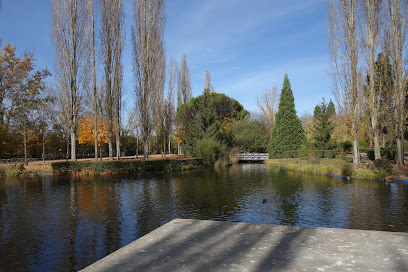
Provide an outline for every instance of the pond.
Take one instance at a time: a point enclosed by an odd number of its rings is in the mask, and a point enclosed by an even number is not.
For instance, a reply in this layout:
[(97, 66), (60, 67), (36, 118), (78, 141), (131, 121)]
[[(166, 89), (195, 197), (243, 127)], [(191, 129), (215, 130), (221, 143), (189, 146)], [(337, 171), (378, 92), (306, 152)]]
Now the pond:
[(18, 179), (0, 179), (0, 270), (11, 271), (75, 271), (88, 265), (175, 218), (200, 219), (251, 223), (378, 230), (408, 232), (408, 188), (407, 184), (345, 179), (313, 175), (273, 168), (260, 164), (241, 164), (230, 168), (164, 175), (146, 175), (111, 177), (91, 177), (77, 178), (42, 176), (26, 180)]

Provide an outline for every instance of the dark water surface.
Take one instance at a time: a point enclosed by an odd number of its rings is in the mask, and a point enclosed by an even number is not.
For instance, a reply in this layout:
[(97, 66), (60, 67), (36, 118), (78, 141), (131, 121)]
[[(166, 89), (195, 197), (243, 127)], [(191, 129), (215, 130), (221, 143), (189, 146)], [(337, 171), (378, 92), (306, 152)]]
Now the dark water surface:
[(253, 223), (395, 231), (408, 232), (408, 186), (404, 184), (354, 180), (311, 175), (268, 167), (261, 164), (244, 164), (221, 170), (208, 170), (170, 175), (160, 175), (113, 177), (60, 178), (45, 176), (26, 180), (18, 179), (0, 179), (0, 271), (74, 271), (86, 266), (175, 218), (201, 219)]

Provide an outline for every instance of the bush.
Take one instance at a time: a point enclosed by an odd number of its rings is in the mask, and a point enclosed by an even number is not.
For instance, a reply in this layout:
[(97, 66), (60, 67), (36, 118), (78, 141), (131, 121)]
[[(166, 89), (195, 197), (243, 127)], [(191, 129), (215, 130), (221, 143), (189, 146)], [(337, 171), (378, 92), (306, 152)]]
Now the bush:
[(384, 147), (386, 148), (382, 148), (380, 153), (382, 158), (383, 159), (394, 160), (396, 156), (396, 154), (395, 150), (394, 150), (390, 147)]
[(352, 143), (348, 141), (347, 141), (342, 144), (342, 148), (345, 150), (343, 151), (350, 152), (352, 151)]
[(344, 177), (345, 176), (349, 177), (353, 175), (353, 168), (351, 166), (347, 165), (343, 167), (341, 173)]
[(5, 172), (4, 168), (1, 168), (0, 166), (0, 176), (6, 176), (6, 172)]
[(303, 171), (306, 173), (318, 174), (320, 173), (319, 166), (315, 165), (306, 165), (303, 167)]
[(202, 139), (197, 142), (196, 146), (196, 150), (198, 157), (202, 158), (205, 165), (214, 165), (216, 161), (222, 157), (223, 153), (223, 149), (222, 145), (218, 142), (212, 139)]
[(382, 169), (380, 170), (376, 173), (376, 178), (381, 179), (385, 179), (387, 176), (387, 171), (386, 171)]
[(24, 164), (22, 163), (16, 163), (13, 165), (5, 168), (4, 171), (7, 177), (8, 176), (17, 176), (23, 173), (24, 169)]
[(322, 170), (322, 173), (328, 175), (335, 174), (337, 170), (335, 166), (329, 165), (325, 166), (324, 166)]
[(357, 177), (364, 179), (373, 179), (377, 176), (376, 175), (372, 170), (366, 169), (358, 169), (355, 174), (356, 174)]
[(383, 170), (387, 172), (390, 172), (392, 169), (392, 165), (390, 160), (386, 159), (383, 159), (379, 160), (374, 160), (373, 163), (375, 168), (379, 170)]

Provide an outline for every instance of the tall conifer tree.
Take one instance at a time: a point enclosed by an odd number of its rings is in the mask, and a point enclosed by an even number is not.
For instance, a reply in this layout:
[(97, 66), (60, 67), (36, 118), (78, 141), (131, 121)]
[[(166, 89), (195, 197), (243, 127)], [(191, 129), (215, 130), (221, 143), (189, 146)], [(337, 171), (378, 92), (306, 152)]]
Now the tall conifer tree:
[(299, 150), (306, 139), (305, 133), (300, 120), (296, 113), (293, 93), (291, 89), (290, 82), (287, 74), (285, 74), (283, 85), (281, 93), (278, 111), (275, 118), (275, 126), (272, 131), (270, 142), (268, 146), (269, 158), (281, 158), (286, 156), (288, 151), (295, 150)]
[(333, 103), (330, 99), (329, 103), (325, 102), (324, 97), (323, 100), (320, 104), (315, 107), (313, 119), (313, 134), (314, 144), (316, 149), (325, 150), (330, 148), (330, 142), (332, 133), (334, 128), (334, 124), (331, 117), (335, 115), (335, 108)]

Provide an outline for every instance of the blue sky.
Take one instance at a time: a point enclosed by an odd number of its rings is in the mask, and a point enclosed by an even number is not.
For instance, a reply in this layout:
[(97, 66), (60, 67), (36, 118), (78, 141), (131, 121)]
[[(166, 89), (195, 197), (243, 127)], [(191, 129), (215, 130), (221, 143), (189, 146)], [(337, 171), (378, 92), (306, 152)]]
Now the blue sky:
[[(320, 0), (207, 0), (167, 0), (166, 5), (167, 21), (165, 35), (166, 55), (175, 57), (180, 65), (183, 52), (185, 52), (190, 70), (194, 97), (202, 93), (205, 80), (205, 70), (210, 69), (212, 84), (217, 92), (224, 93), (238, 100), (249, 111), (257, 111), (256, 98), (275, 83), (281, 88), (284, 74), (288, 73), (294, 94), (297, 114), (312, 113), (316, 104), (324, 97), (328, 100), (332, 97), (328, 72), (329, 61), (328, 56), (326, 28), (326, 0)], [(34, 52), (37, 60), (37, 70), (47, 66), (52, 72), (53, 60), (53, 49), (50, 37), (51, 22), (50, 9), (50, 0), (3, 0), (0, 16), (0, 36), (4, 43), (13, 43), (20, 54), (27, 50)], [(130, 28), (132, 21), (132, 0), (125, 0), (125, 20), (127, 39), (124, 51), (124, 86), (129, 96), (133, 97), (133, 80), (131, 62)]]

